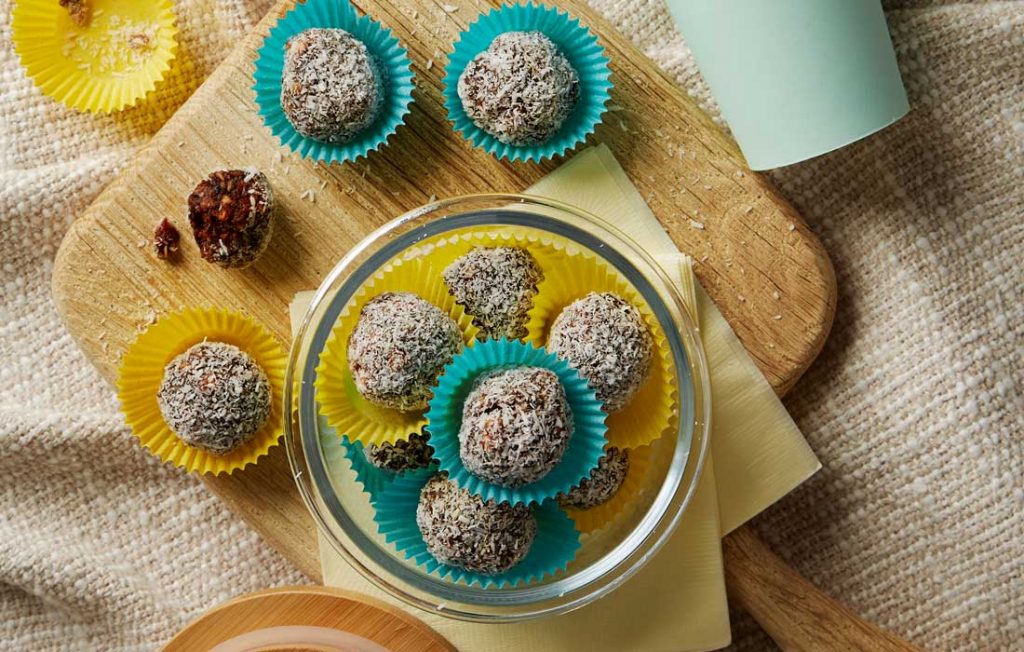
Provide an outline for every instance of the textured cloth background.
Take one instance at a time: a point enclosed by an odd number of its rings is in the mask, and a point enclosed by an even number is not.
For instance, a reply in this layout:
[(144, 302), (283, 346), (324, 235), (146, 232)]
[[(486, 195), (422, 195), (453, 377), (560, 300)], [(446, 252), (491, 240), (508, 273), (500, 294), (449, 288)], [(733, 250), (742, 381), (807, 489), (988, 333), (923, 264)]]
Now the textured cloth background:
[[(820, 235), (835, 261), (841, 291), (836, 326), (822, 356), (786, 401), (825, 467), (822, 472), (755, 523), (760, 534), (802, 573), (863, 615), (920, 644), (939, 649), (1011, 649), (1024, 641), (1024, 390), (1022, 383), (1024, 252), (1024, 2), (887, 2), (887, 13), (913, 109), (911, 115), (883, 133), (827, 157), (774, 172), (772, 177)], [(112, 395), (63, 331), (50, 299), (51, 262), (64, 230), (271, 4), (270, 0), (179, 0), (183, 56), (155, 100), (160, 110), (99, 117), (73, 114), (40, 95), (20, 70), (10, 42), (10, 0), (0, 2), (0, 649), (152, 649), (203, 610), (235, 594), (304, 579), (193, 479), (164, 469), (133, 444), (117, 413)], [(660, 0), (594, 0), (595, 4), (714, 115), (715, 108)], [(771, 644), (753, 622), (734, 613), (737, 649), (763, 649)]]

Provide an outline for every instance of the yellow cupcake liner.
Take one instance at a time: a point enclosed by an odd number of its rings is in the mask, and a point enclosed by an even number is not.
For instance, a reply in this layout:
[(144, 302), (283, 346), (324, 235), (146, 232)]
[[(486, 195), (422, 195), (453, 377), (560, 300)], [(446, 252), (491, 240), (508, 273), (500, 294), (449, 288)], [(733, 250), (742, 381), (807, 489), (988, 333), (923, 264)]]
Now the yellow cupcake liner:
[(135, 104), (153, 90), (168, 70), (177, 50), (175, 15), (172, 0), (87, 0), (90, 18), (86, 26), (77, 25), (57, 0), (16, 0), (12, 15), (12, 38), (15, 50), (27, 72), (42, 92), (71, 108), (83, 111), (109, 113)]
[(527, 342), (546, 346), (551, 325), (566, 306), (592, 292), (612, 292), (626, 299), (638, 308), (653, 338), (656, 352), (649, 378), (628, 404), (607, 418), (609, 445), (624, 448), (634, 448), (648, 444), (677, 427), (677, 383), (670, 348), (660, 325), (642, 297), (625, 277), (599, 256), (566, 238), (533, 228), (509, 225), (496, 227), (467, 227), (425, 240), (406, 252), (404, 258), (420, 257), (436, 269), (442, 270), (458, 257), (478, 246), (514, 246), (527, 249), (535, 258), (544, 273), (527, 322)]
[[(223, 310), (192, 308), (163, 317), (138, 337), (122, 359), (117, 388), (122, 411), (133, 434), (145, 448), (162, 460), (190, 472), (216, 475), (233, 472), (257, 461), (278, 443), (283, 430), (283, 413), (282, 406), (287, 356), (279, 342), (264, 328), (248, 317)], [(272, 394), (271, 412), (266, 424), (241, 448), (225, 455), (216, 455), (188, 445), (175, 434), (162, 418), (157, 398), (166, 365), (176, 356), (204, 340), (231, 344), (251, 355), (268, 376)]]
[(426, 409), (406, 412), (376, 405), (361, 396), (350, 373), (347, 355), (348, 341), (365, 303), (385, 292), (411, 292), (435, 305), (454, 320), (463, 334), (464, 344), (473, 342), (478, 332), (471, 319), (450, 295), (438, 269), (423, 259), (403, 256), (385, 265), (363, 284), (342, 310), (321, 355), (314, 387), (321, 414), (339, 435), (364, 444), (392, 443), (411, 434), (419, 433), (427, 423), (425, 416)]
[(635, 504), (635, 500), (643, 493), (653, 451), (649, 445), (636, 448), (629, 449), (629, 467), (622, 484), (612, 497), (604, 503), (589, 509), (581, 509), (570, 507), (563, 508), (576, 525), (577, 530), (585, 534), (595, 532), (610, 523), (617, 516)]

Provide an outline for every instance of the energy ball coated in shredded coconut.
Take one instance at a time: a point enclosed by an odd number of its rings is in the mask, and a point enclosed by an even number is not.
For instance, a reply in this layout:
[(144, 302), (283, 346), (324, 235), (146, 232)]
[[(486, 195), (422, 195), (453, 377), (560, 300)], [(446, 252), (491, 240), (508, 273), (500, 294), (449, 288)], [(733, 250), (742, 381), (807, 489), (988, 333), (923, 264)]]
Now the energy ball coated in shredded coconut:
[(480, 377), (466, 399), (463, 408), (463, 419), (459, 434), (460, 454), (463, 464), (471, 473), (491, 483), (514, 488), (537, 481), (549, 473), (562, 459), (573, 431), (573, 419), (564, 390), (556, 374), (546, 369), (534, 367), (520, 367), (493, 372)]
[(302, 135), (319, 141), (331, 143), (347, 143), (374, 122), (383, 102), (384, 93), (380, 70), (364, 44), (344, 29), (313, 28), (300, 33), (287, 40), (282, 81), (281, 102), (283, 111), (296, 130)]
[(545, 278), (535, 259), (527, 250), (513, 247), (478, 247), (453, 261), (443, 272), (443, 277), (452, 295), (473, 318), (474, 324), (480, 329), (479, 340), (506, 338), (518, 341), (527, 335), (526, 320), (539, 284)]
[(611, 499), (621, 486), (629, 470), (629, 458), (628, 451), (614, 447), (610, 447), (605, 450), (605, 455), (600, 458), (598, 466), (592, 470), (588, 478), (584, 479), (566, 494), (559, 494), (558, 501), (564, 507), (571, 507), (581, 509), (587, 509), (595, 507), (604, 503)]
[(436, 475), (422, 488), (416, 514), (417, 524), (429, 552), (440, 562), (482, 574), (494, 575), (509, 570), (525, 558), (536, 536), (537, 523), (528, 506), (487, 501), (458, 486), (443, 475)]
[(455, 322), (437, 307), (412, 293), (386, 292), (365, 303), (348, 342), (348, 364), (356, 387), (363, 397), (377, 405), (407, 411), (425, 408), (432, 393), (432, 388), (443, 369), (463, 347), (461, 332)]
[(614, 412), (625, 406), (646, 380), (651, 370), (653, 350), (653, 341), (640, 313), (633, 305), (613, 293), (591, 293), (566, 307), (556, 319), (551, 329), (548, 346), (549, 350), (565, 360), (588, 381), (607, 412)]
[(242, 170), (224, 170), (214, 172), (196, 186), (188, 199), (189, 221), (202, 258), (207, 261), (228, 268), (241, 268), (250, 265), (266, 250), (272, 235), (274, 223), (274, 197), (268, 181), (263, 173), (253, 168)]
[(458, 93), (466, 113), (476, 125), (502, 142), (518, 146), (543, 143), (558, 131), (577, 103), (580, 91), (578, 73), (550, 39), (540, 32), (506, 32), (496, 37), (487, 49), (476, 56), (466, 67), (458, 81)]
[(400, 439), (393, 443), (370, 444), (365, 447), (363, 452), (368, 462), (380, 469), (396, 473), (428, 467), (432, 460), (434, 450), (428, 443), (429, 435), (412, 434), (406, 439)]
[(166, 365), (157, 397), (161, 413), (168, 426), (187, 444), (217, 454), (228, 454), (244, 444), (266, 423), (271, 411), (271, 388), (265, 372), (251, 356), (233, 345), (216, 342), (203, 342), (193, 346)]

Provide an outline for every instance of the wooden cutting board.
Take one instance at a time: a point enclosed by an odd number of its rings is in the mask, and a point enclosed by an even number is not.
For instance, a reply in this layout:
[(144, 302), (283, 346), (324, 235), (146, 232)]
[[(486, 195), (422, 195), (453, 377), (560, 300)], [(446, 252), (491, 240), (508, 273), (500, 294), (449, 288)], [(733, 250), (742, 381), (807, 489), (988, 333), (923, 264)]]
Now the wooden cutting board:
[[(357, 163), (329, 167), (301, 161), (282, 150), (256, 114), (250, 87), (255, 52), (271, 25), (295, 3), (282, 0), (71, 227), (57, 256), (53, 277), (54, 298), (71, 334), (106, 379), (114, 382), (121, 357), (139, 333), (161, 315), (192, 305), (211, 305), (247, 312), (271, 329), (284, 343), (289, 341), (288, 303), (297, 291), (315, 288), (345, 252), (374, 228), (434, 197), (524, 189), (556, 167), (560, 160), (539, 165), (502, 163), (471, 147), (453, 132), (442, 107), (440, 79), (452, 41), (481, 12), (498, 5), (492, 1), (450, 0), (445, 2), (357, 0), (356, 7), (390, 27), (410, 51), (418, 85), (411, 115), (386, 148)], [(831, 261), (804, 222), (762, 177), (747, 170), (736, 146), (656, 66), (582, 1), (559, 2), (598, 34), (612, 62), (614, 106), (590, 141), (607, 144), (681, 250), (697, 259), (696, 273), (770, 382), (781, 394), (792, 385), (820, 351), (831, 325), (837, 295)], [(268, 174), (284, 212), (267, 253), (249, 270), (221, 270), (202, 261), (188, 231), (184, 198), (211, 170), (254, 165)], [(210, 488), (312, 579), (320, 575), (313, 525), (294, 486), (282, 446), (256, 466), (228, 477), (205, 478)], [(156, 222), (169, 217), (184, 233), (181, 259), (173, 264), (158, 260), (147, 245)], [(765, 609), (779, 610), (763, 577), (757, 592)], [(790, 609), (784, 623), (806, 616), (807, 608)], [(757, 599), (743, 600), (757, 614)], [(757, 548), (755, 538), (740, 549)]]

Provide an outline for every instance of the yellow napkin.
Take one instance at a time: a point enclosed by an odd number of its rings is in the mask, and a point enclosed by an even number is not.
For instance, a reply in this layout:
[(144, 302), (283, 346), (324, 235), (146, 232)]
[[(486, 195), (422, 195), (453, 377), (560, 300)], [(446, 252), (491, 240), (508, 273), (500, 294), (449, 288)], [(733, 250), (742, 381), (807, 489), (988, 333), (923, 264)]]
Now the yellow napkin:
[[(696, 307), (712, 378), (712, 450), (694, 498), (676, 532), (657, 556), (620, 588), (598, 602), (563, 616), (510, 625), (483, 625), (456, 621), (409, 607), (377, 589), (354, 570), (319, 536), (324, 583), (362, 592), (390, 602), (420, 617), (462, 650), (586, 649), (590, 652), (630, 649), (657, 650), (710, 650), (726, 646), (730, 640), (719, 537), (770, 505), (819, 468), (816, 458), (716, 307), (697, 285)], [(600, 146), (582, 152), (529, 189), (529, 193), (560, 200), (587, 210), (627, 233), (653, 255), (669, 276), (683, 288), (694, 284), (687, 256), (681, 255), (607, 148)], [(292, 304), (293, 321), (304, 312), (312, 293), (300, 293)]]

